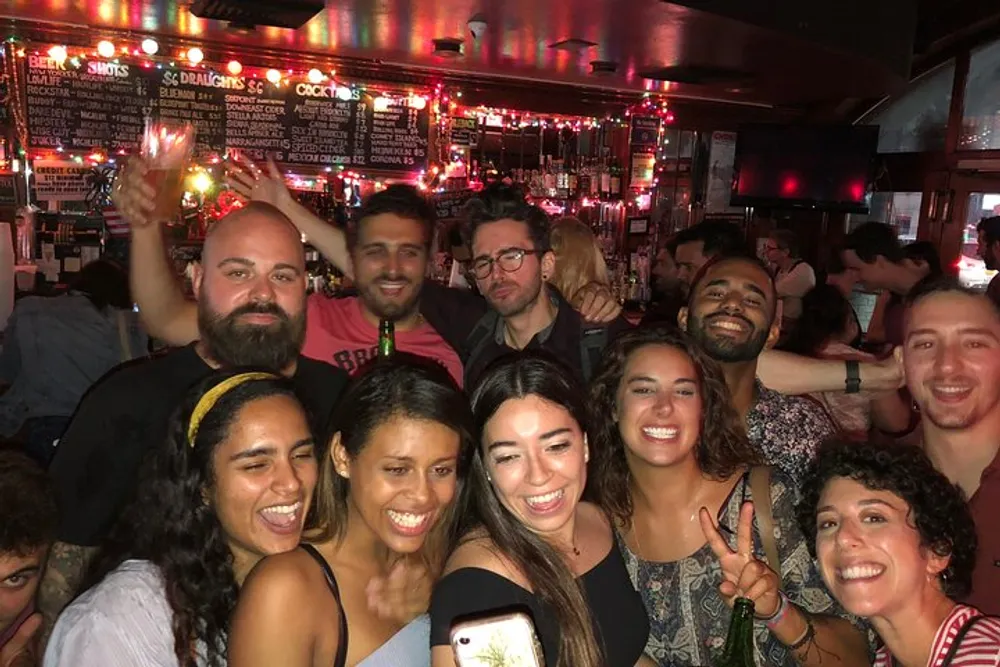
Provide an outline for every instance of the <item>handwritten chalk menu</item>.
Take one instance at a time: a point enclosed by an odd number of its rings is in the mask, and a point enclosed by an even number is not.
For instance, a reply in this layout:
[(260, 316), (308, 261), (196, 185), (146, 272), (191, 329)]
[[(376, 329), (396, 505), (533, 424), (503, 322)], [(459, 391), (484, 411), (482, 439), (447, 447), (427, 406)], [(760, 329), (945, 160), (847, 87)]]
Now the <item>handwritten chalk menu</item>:
[(197, 132), (196, 151), (200, 154), (237, 150), (258, 161), (272, 155), (277, 162), (301, 165), (329, 166), (340, 165), (386, 170), (410, 171), (427, 167), (430, 110), (410, 107), (403, 101), (374, 108), (373, 99), (352, 90), (351, 99), (338, 99), (336, 86), (301, 83), (277, 87), (263, 80), (228, 76), (204, 70), (143, 68), (139, 65), (86, 61), (76, 68), (68, 63), (61, 65), (43, 55), (25, 58), (29, 144), (33, 148), (95, 149), (137, 151), (145, 117), (195, 124)]
[(80, 68), (61, 67), (52, 59), (41, 56), (28, 56), (26, 79), (27, 117), (31, 148), (61, 148), (69, 150), (88, 150), (98, 147), (112, 151), (136, 149), (143, 128), (144, 108), (149, 102), (148, 78), (138, 66), (94, 61), (83, 63)]

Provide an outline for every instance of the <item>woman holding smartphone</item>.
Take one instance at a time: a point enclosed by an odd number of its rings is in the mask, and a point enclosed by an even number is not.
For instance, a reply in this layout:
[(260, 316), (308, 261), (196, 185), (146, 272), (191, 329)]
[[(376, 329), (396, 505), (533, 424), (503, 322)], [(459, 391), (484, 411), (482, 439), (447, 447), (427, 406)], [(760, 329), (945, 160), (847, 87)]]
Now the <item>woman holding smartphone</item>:
[(330, 449), (321, 456), (315, 519), (318, 529), (307, 533), (300, 549), (261, 561), (245, 582), (233, 620), (229, 640), (229, 667), (345, 667), (420, 667), (429, 665), (427, 605), (431, 586), (425, 586), (421, 606), (408, 620), (372, 607), (370, 599), (378, 594), (389, 607), (406, 603), (401, 599), (385, 599), (385, 590), (375, 591), (369, 581), (387, 582), (389, 589), (416, 569), (426, 568), (433, 576), (439, 572), (450, 536), (455, 497), (461, 489), (471, 442), (471, 416), (466, 398), (443, 367), (431, 361), (398, 354), (388, 361), (379, 361), (355, 379), (335, 411)]
[(434, 590), (431, 605), (432, 664), (436, 667), (454, 667), (455, 661), (449, 638), (456, 618), (520, 607), (532, 616), (548, 667), (629, 667), (648, 663), (643, 656), (649, 625), (641, 599), (631, 585), (620, 554), (615, 547), (611, 523), (600, 507), (580, 501), (587, 481), (588, 444), (585, 402), (571, 374), (555, 362), (526, 353), (504, 358), (486, 370), (471, 397), (478, 443), (473, 454), (469, 482), (460, 504), (460, 516), (469, 519), (445, 567), (444, 576)]

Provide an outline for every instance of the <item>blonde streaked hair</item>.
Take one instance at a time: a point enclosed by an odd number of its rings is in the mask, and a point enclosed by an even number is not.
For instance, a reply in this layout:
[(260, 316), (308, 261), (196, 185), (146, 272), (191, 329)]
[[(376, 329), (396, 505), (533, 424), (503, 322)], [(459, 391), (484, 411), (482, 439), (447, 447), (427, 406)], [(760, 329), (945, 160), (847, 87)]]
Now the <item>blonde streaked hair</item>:
[(556, 258), (555, 271), (548, 281), (571, 303), (575, 305), (578, 292), (586, 285), (593, 283), (610, 286), (610, 282), (607, 266), (594, 234), (588, 226), (575, 217), (569, 216), (558, 219), (553, 225), (551, 231), (551, 246)]

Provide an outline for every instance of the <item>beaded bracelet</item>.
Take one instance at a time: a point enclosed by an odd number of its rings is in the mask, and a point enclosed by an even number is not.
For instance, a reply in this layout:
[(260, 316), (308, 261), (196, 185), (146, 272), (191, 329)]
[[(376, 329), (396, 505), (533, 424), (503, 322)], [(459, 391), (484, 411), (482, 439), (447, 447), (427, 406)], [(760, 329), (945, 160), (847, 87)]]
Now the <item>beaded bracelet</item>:
[(805, 617), (807, 628), (802, 637), (797, 641), (787, 647), (789, 651), (794, 652), (800, 649), (812, 641), (815, 636), (815, 629), (811, 619), (807, 613)]

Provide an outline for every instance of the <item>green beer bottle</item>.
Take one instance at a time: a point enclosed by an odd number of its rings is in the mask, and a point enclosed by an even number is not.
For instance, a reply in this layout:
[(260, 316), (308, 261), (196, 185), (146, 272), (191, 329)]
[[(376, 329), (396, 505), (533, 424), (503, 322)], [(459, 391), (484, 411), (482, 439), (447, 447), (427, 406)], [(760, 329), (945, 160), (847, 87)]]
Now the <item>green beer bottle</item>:
[(381, 319), (379, 329), (379, 338), (377, 355), (379, 359), (386, 359), (391, 357), (395, 354), (394, 324), (391, 320), (385, 319)]
[(725, 645), (720, 659), (715, 663), (715, 667), (756, 667), (753, 634), (754, 612), (754, 604), (752, 600), (740, 597), (736, 599)]

